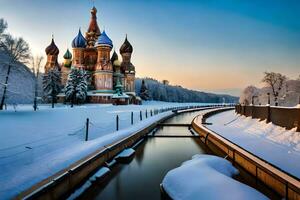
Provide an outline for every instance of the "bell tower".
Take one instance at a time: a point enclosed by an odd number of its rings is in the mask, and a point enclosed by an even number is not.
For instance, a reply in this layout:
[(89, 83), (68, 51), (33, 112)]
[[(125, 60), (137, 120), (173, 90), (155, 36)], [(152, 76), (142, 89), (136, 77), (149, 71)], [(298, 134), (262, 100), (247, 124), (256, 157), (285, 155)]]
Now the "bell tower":
[(127, 34), (124, 42), (120, 48), (120, 53), (122, 57), (122, 61), (121, 66), (123, 72), (124, 70), (124, 77), (125, 81), (124, 82), (124, 86), (125, 92), (134, 93), (135, 93), (135, 82), (134, 84), (135, 76), (135, 68), (133, 64), (131, 62), (131, 56), (133, 52), (133, 48), (129, 41), (128, 41), (127, 36)]
[(85, 36), (87, 43), (87, 47), (90, 48), (94, 48), (96, 42), (98, 38), (101, 34), (99, 27), (97, 23), (97, 18), (96, 13), (97, 15), (97, 10), (94, 6), (91, 10), (91, 17), (89, 26), (87, 31), (85, 35)]
[(78, 68), (84, 68), (84, 51), (86, 47), (86, 40), (83, 36), (80, 29), (77, 35), (73, 40), (72, 42), (73, 54), (73, 65)]
[(112, 91), (113, 89), (113, 67), (110, 58), (110, 53), (112, 49), (113, 45), (113, 44), (110, 38), (106, 35), (105, 31), (103, 31), (99, 38), (96, 46), (97, 48), (97, 55), (98, 53), (96, 67), (95, 66), (94, 80), (95, 90), (107, 90)]

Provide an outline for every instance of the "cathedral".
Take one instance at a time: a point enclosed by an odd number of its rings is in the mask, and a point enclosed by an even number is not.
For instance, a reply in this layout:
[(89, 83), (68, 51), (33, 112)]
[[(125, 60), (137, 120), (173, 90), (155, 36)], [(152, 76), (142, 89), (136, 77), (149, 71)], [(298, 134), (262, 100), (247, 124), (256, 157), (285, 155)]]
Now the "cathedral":
[[(101, 32), (97, 22), (97, 10), (94, 6), (91, 10), (91, 17), (89, 25), (84, 37), (80, 29), (72, 42), (72, 53), (67, 49), (64, 55), (64, 62), (60, 65), (57, 60), (59, 52), (59, 50), (53, 39), (50, 45), (45, 50), (47, 57), (47, 61), (45, 67), (45, 73), (51, 69), (56, 67), (60, 70), (61, 74), (62, 85), (65, 86), (72, 66), (74, 67), (85, 70), (89, 76), (88, 85), (88, 90), (87, 103), (109, 103), (120, 104), (139, 103), (140, 101), (135, 92), (135, 67), (131, 62), (131, 56), (133, 52), (133, 48), (126, 36), (124, 43), (121, 46), (119, 50), (122, 60), (120, 60), (118, 54), (114, 51), (111, 57), (111, 52), (114, 44), (105, 31)], [(59, 97), (60, 101), (63, 101), (65, 95), (61, 94)]]

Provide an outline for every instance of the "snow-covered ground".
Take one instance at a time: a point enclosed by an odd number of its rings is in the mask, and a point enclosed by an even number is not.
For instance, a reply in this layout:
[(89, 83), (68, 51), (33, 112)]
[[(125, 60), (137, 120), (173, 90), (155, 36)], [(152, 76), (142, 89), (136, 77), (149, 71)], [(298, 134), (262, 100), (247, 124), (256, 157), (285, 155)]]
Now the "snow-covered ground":
[[(150, 117), (150, 110), (162, 108), (192, 105), (205, 105), (203, 104), (187, 104), (175, 103), (153, 102), (146, 102), (142, 105), (115, 106), (109, 105), (88, 105), (76, 106), (70, 109), (70, 106), (60, 105), (54, 109), (49, 106), (40, 106), (38, 111), (34, 112), (31, 105), (22, 105), (18, 106), (15, 112), (13, 107), (8, 107), (8, 111), (0, 111), (0, 187), (0, 195), (1, 199), (7, 199), (13, 196), (44, 179), (52, 175), (99, 148), (125, 137), (162, 118), (172, 113), (166, 112)], [(89, 135), (89, 141), (85, 142), (85, 126), (86, 118), (90, 118)], [(118, 132), (116, 132), (116, 114), (120, 119)], [(131, 112), (134, 112), (134, 125), (132, 125), (130, 120)], [(148, 118), (145, 120), (145, 110), (148, 109)], [(143, 114), (143, 120), (140, 122), (140, 110)]]
[(227, 111), (208, 118), (207, 122), (213, 123), (207, 127), (242, 147), (285, 171), (299, 178), (300, 178), (300, 132), (296, 132), (296, 129), (288, 130), (270, 123), (267, 124), (266, 121), (259, 121), (259, 119), (254, 119), (240, 115), (236, 115), (234, 111)]
[(184, 162), (181, 166), (170, 171), (167, 174), (164, 178), (162, 183), (163, 187), (170, 197), (175, 200), (213, 199), (226, 199), (231, 200), (235, 199), (237, 200), (244, 199), (242, 200), (250, 199), (248, 200), (259, 199), (266, 199), (268, 198), (254, 189), (231, 178), (239, 173), (237, 169), (231, 165), (231, 163), (225, 159), (215, 156), (202, 154), (193, 156), (191, 160)]

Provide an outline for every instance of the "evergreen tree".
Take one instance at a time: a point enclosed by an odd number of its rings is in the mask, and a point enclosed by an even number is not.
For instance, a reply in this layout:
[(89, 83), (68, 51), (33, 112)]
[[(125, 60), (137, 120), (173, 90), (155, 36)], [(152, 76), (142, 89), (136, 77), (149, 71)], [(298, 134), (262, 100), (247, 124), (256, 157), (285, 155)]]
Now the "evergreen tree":
[(142, 80), (142, 83), (140, 91), (140, 97), (144, 100), (149, 100), (150, 98), (149, 94), (148, 93), (148, 89), (146, 85), (144, 80)]
[(85, 102), (87, 95), (87, 88), (88, 90), (87, 81), (87, 75), (85, 71), (80, 69), (74, 68), (73, 67), (68, 77), (68, 80), (66, 85), (65, 92), (66, 100), (71, 102), (71, 106), (73, 107), (74, 102), (78, 103), (76, 104)]
[(142, 94), (144, 89), (141, 90), (141, 88), (143, 80), (146, 84), (146, 88), (148, 89), (148, 96), (153, 100), (162, 100), (170, 102), (204, 102), (219, 103), (223, 102), (223, 98), (225, 98), (226, 102), (237, 102), (238, 98), (233, 96), (227, 95), (219, 95), (211, 93), (202, 92), (194, 90), (190, 90), (177, 85), (165, 84), (159, 81), (152, 78), (147, 78), (142, 79), (138, 78), (135, 79), (135, 89), (137, 94), (141, 97), (143, 96)]
[(57, 99), (57, 95), (58, 95), (61, 89), (61, 78), (60, 73), (57, 68), (54, 68), (50, 70), (43, 76), (43, 87), (44, 93), (46, 96), (46, 97), (51, 99), (52, 107), (53, 109), (54, 107), (54, 103), (55, 103)]

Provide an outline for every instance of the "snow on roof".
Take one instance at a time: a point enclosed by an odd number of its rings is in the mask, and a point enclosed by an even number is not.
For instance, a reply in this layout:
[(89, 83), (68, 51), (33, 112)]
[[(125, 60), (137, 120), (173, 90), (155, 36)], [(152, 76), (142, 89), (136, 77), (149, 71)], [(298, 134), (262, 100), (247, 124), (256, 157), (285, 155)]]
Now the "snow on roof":
[(125, 92), (127, 95), (131, 95), (136, 96), (136, 93), (134, 92)]
[(209, 199), (227, 199), (232, 200), (236, 199), (238, 200), (242, 199), (246, 200), (259, 199), (268, 199), (263, 194), (248, 186), (233, 179), (232, 176), (238, 174), (238, 170), (232, 166), (230, 162), (225, 159), (216, 156), (206, 155), (194, 155), (191, 160), (184, 162), (181, 166), (170, 171), (167, 174), (164, 178), (162, 184), (164, 189), (172, 199), (176, 200)]
[(99, 93), (89, 92), (88, 91), (87, 96), (113, 96), (113, 94), (109, 93)]
[(114, 94), (113, 93), (112, 98), (118, 99), (125, 98), (129, 98), (129, 96), (125, 94), (120, 95), (118, 94)]

